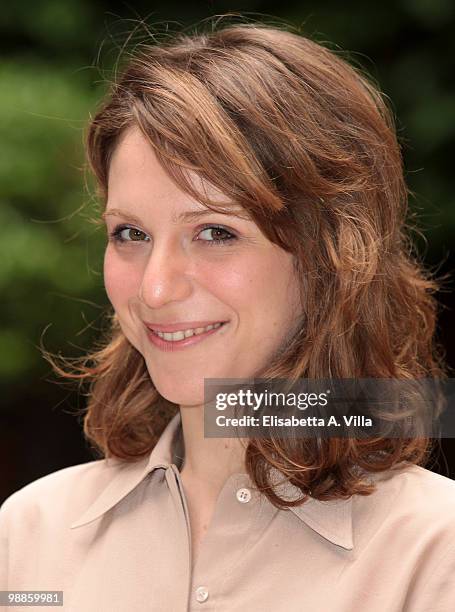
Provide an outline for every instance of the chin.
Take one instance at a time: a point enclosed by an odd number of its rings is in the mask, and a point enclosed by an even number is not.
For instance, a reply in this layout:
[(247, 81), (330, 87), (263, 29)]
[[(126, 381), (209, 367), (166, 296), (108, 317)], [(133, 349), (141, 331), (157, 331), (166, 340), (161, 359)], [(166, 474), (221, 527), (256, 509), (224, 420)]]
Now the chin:
[(199, 396), (195, 398), (194, 396), (184, 396), (181, 394), (165, 394), (159, 391), (160, 395), (170, 402), (176, 405), (181, 406), (188, 407), (197, 406), (201, 406), (205, 403), (203, 396)]
[(180, 405), (200, 405), (204, 403), (204, 383), (196, 384), (186, 385), (178, 380), (178, 378), (165, 382), (156, 378), (151, 377), (155, 387), (162, 397), (171, 402)]
[[(153, 376), (151, 373), (151, 378), (155, 387), (162, 397), (171, 402), (183, 406), (199, 406), (209, 401), (213, 401), (215, 397), (210, 397), (208, 393), (206, 398), (204, 392), (204, 378), (199, 378), (199, 382), (186, 382), (181, 380), (178, 376), (174, 377), (166, 377), (166, 380), (158, 376)], [(211, 375), (206, 378), (221, 378), (221, 376)]]

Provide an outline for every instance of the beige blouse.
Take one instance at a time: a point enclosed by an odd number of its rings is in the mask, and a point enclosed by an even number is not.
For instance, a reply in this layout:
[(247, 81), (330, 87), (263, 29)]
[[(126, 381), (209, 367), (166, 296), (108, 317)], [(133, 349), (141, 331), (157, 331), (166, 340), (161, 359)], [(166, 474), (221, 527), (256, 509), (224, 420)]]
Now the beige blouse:
[[(202, 543), (193, 572), (190, 565), (191, 546), (187, 506), (180, 479), (181, 420), (178, 412), (168, 425), (149, 457), (132, 465), (116, 459), (99, 460), (62, 469), (37, 480), (11, 495), (0, 508), (0, 590), (63, 590), (63, 610), (74, 612), (309, 612), (455, 612), (455, 481), (413, 465), (391, 476), (375, 476), (379, 489), (371, 496), (355, 496), (347, 501), (322, 502), (312, 499), (290, 510), (278, 510), (263, 496), (259, 496), (246, 474), (235, 474), (227, 480), (217, 500), (214, 515)], [(287, 483), (279, 491), (291, 499), (300, 492)], [(27, 605), (10, 611), (38, 609)]]

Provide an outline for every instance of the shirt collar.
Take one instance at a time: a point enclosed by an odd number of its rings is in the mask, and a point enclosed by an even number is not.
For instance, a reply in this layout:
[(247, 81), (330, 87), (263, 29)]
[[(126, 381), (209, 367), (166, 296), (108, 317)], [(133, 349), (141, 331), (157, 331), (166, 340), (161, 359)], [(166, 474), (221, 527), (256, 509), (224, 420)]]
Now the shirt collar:
[(110, 458), (104, 459), (106, 468), (113, 470), (114, 476), (107, 486), (94, 501), (69, 528), (75, 528), (89, 523), (98, 518), (114, 506), (128, 494), (151, 472), (158, 468), (167, 468), (175, 461), (172, 452), (174, 441), (181, 432), (179, 411), (171, 420), (165, 428), (158, 441), (147, 458), (131, 463), (126, 462), (117, 458)]
[[(75, 528), (85, 525), (97, 519), (118, 503), (127, 495), (150, 473), (159, 468), (167, 468), (178, 460), (178, 453), (182, 447), (181, 412), (177, 412), (165, 428), (149, 457), (133, 463), (129, 463), (116, 458), (109, 458), (104, 460), (107, 468), (115, 470), (113, 479), (94, 501), (69, 528)], [(293, 513), (313, 530), (329, 541), (348, 550), (353, 550), (352, 497), (346, 500), (339, 500), (321, 501), (310, 498), (302, 505), (289, 508)], [(287, 500), (293, 500), (301, 497), (301, 490), (287, 482), (281, 483), (283, 475), (272, 467), (272, 474), (277, 492), (282, 497)]]

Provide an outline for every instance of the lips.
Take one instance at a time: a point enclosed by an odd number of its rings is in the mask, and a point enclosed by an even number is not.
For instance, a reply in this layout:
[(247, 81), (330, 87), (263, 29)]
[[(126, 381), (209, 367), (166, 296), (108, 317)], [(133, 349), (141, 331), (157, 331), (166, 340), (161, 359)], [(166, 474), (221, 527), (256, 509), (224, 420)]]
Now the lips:
[(209, 325), (214, 325), (218, 323), (224, 323), (227, 321), (219, 320), (214, 320), (212, 321), (209, 320), (205, 321), (195, 321), (181, 322), (161, 324), (154, 323), (150, 323), (146, 322), (145, 324), (147, 328), (153, 331), (158, 331), (164, 333), (170, 333), (180, 331), (184, 331), (189, 329), (193, 329), (206, 327)]
[(193, 335), (180, 340), (172, 341), (165, 340), (159, 336), (151, 329), (147, 328), (147, 335), (150, 341), (154, 346), (163, 351), (170, 352), (179, 351), (200, 343), (205, 341), (209, 336), (217, 334), (220, 329), (224, 328), (226, 322), (223, 322), (223, 324), (197, 335)]

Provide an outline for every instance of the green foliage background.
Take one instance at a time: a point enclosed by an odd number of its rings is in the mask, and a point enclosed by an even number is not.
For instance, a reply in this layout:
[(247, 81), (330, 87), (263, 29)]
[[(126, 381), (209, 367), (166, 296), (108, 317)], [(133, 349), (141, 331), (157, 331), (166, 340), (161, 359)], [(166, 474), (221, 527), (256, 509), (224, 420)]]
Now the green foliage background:
[(105, 88), (97, 63), (100, 50), (104, 69), (112, 67), (120, 44), (138, 17), (148, 17), (149, 23), (170, 22), (170, 28), (193, 24), (201, 19), (228, 11), (238, 11), (253, 19), (265, 13), (301, 26), (304, 33), (351, 52), (352, 57), (377, 79), (395, 109), (399, 136), (403, 145), (408, 183), (417, 196), (411, 200), (411, 208), (418, 212), (427, 243), (417, 237), (422, 256), (431, 265), (442, 261), (443, 270), (454, 262), (450, 247), (455, 231), (455, 202), (452, 165), (455, 134), (454, 48), (455, 4), (452, 0), (345, 1), (246, 2), (116, 2), (81, 0), (25, 0), (3, 4), (0, 17), (0, 230), (0, 295), (0, 379), (7, 412), (47, 410), (58, 397), (48, 381), (50, 368), (37, 350), (42, 338), (46, 349), (69, 356), (78, 354), (95, 339), (106, 304), (101, 271), (105, 234), (88, 221), (97, 212), (84, 180), (83, 130)]

